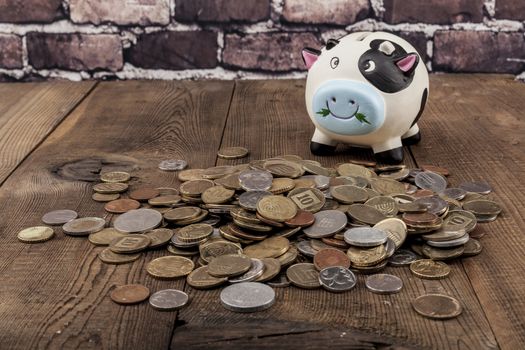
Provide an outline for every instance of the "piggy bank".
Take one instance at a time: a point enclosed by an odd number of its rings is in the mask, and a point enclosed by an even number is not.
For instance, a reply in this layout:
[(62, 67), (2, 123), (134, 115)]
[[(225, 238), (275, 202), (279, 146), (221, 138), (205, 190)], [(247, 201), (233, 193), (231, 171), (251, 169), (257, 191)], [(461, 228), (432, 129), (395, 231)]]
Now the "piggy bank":
[(427, 69), (413, 46), (398, 36), (384, 32), (355, 32), (338, 39), (330, 39), (322, 49), (304, 48), (302, 53), (305, 64), (308, 69), (305, 97), (308, 114), (316, 127), (310, 145), (311, 153), (318, 155), (327, 155), (334, 151), (338, 142), (363, 147), (371, 147), (377, 160), (386, 163), (400, 163), (403, 159), (403, 146), (418, 143), (421, 137), (417, 123), (424, 109), (428, 94), (429, 81)]

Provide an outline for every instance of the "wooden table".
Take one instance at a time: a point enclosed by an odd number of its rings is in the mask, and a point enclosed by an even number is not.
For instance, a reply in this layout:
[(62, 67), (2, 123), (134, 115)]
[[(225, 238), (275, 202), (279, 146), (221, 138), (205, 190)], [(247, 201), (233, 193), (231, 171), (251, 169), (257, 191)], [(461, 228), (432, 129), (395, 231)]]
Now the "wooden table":
[[(309, 153), (309, 142), (313, 129), (304, 107), (304, 80), (289, 81), (177, 82), (154, 81), (0, 84), (0, 311), (0, 348), (5, 349), (63, 348), (122, 349), (201, 349), (278, 348), (312, 349), (329, 346), (348, 348), (481, 349), (490, 348), (517, 349), (525, 347), (525, 292), (524, 175), (525, 85), (512, 80), (511, 76), (461, 75), (432, 75), (430, 101), (420, 123), (424, 141), (406, 152), (405, 163), (412, 167), (428, 164), (444, 166), (451, 171), (450, 182), (485, 179), (495, 188), (492, 195), (505, 209), (496, 222), (480, 224), (478, 230), (485, 232), (482, 255), (451, 263), (452, 276), (441, 281), (426, 281), (413, 277), (408, 268), (388, 267), (386, 271), (402, 277), (405, 287), (398, 295), (384, 296), (368, 293), (360, 276), (357, 289), (345, 294), (332, 294), (322, 290), (276, 289), (277, 302), (270, 310), (252, 314), (238, 314), (225, 310), (219, 303), (219, 290), (195, 291), (183, 281), (159, 281), (146, 274), (145, 264), (167, 252), (151, 251), (132, 264), (116, 266), (104, 264), (96, 257), (101, 248), (92, 246), (85, 238), (68, 237), (57, 228), (57, 237), (46, 243), (30, 245), (19, 242), (15, 236), (21, 228), (41, 224), (40, 217), (50, 209), (67, 208), (76, 210), (83, 216), (104, 216), (103, 204), (91, 200), (93, 181), (101, 170), (124, 166), (140, 177), (131, 185), (177, 186), (176, 174), (157, 170), (158, 161), (169, 158), (186, 159), (192, 168), (237, 163), (284, 154), (294, 154), (318, 160), (328, 167), (350, 159), (370, 159), (372, 153), (344, 148), (333, 157), (318, 158)], [(115, 285), (140, 282), (154, 291), (166, 288), (184, 289), (192, 298), (191, 305), (178, 312), (158, 312), (145, 303), (123, 307), (112, 302), (107, 294)], [(461, 317), (446, 321), (425, 320), (411, 309), (410, 300), (426, 292), (444, 293), (457, 297), (465, 308)], [(217, 160), (216, 151), (222, 146), (240, 145), (251, 149), (250, 158), (239, 161)]]

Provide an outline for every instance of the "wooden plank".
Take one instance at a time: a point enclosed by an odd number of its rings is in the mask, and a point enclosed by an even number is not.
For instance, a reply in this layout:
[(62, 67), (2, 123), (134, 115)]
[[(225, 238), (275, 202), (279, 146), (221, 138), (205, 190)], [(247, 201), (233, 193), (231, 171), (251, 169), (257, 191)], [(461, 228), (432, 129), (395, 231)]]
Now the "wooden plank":
[(69, 82), (53, 82), (49, 83), (8, 83), (0, 84), (0, 186), (25, 157), (46, 138), (49, 134), (75, 107), (91, 90), (97, 84), (93, 82), (83, 82), (79, 83)]
[[(322, 290), (307, 291), (294, 288), (276, 289), (277, 303), (269, 310), (250, 315), (238, 314), (223, 309), (219, 300), (220, 290), (201, 292), (185, 286), (193, 299), (191, 308), (180, 311), (179, 320), (186, 324), (175, 330), (172, 346), (205, 347), (207, 343), (215, 348), (239, 347), (248, 344), (247, 338), (252, 340), (251, 348), (261, 348), (276, 345), (280, 347), (293, 346), (312, 346), (324, 344), (341, 344), (338, 336), (346, 340), (348, 347), (379, 347), (389, 345), (402, 347), (451, 349), (466, 348), (476, 349), (497, 347), (492, 331), (461, 264), (453, 262), (451, 276), (443, 281), (426, 281), (413, 277), (407, 268), (388, 267), (385, 272), (395, 274), (403, 279), (405, 286), (400, 294), (389, 296), (374, 295), (365, 289), (363, 276), (359, 276), (358, 286), (353, 291), (343, 294), (332, 294)], [(371, 150), (341, 148), (335, 156), (317, 157), (310, 155), (309, 142), (313, 129), (304, 106), (304, 81), (243, 81), (237, 83), (221, 146), (247, 146), (251, 152), (250, 158), (236, 161), (218, 160), (218, 164), (232, 164), (284, 154), (296, 154), (306, 158), (319, 160), (327, 167), (351, 159), (372, 159)], [(427, 292), (441, 292), (456, 296), (462, 301), (465, 311), (459, 318), (446, 321), (434, 321), (423, 318), (412, 310), (410, 300)], [(404, 161), (410, 166), (416, 166), (408, 153)]]
[(446, 167), (454, 174), (449, 178), (452, 185), (457, 185), (463, 181), (474, 180), (485, 180), (493, 186), (493, 193), (489, 196), (502, 205), (504, 211), (495, 222), (479, 224), (479, 229), (487, 233), (481, 240), (484, 250), (480, 256), (463, 261), (464, 267), (489, 320), (499, 345), (505, 349), (521, 349), (525, 343), (525, 329), (523, 322), (525, 311), (525, 277), (522, 271), (524, 264), (525, 238), (522, 233), (525, 222), (525, 202), (523, 196), (525, 192), (524, 174), (525, 164), (525, 119), (523, 113), (525, 106), (525, 84), (513, 81), (512, 77), (484, 75), (437, 75), (432, 77), (429, 107), (421, 123), (423, 142), (412, 149), (418, 164), (434, 164)]
[(155, 186), (178, 186), (175, 173), (158, 171), (158, 162), (163, 159), (174, 158), (186, 159), (192, 168), (213, 164), (224, 126), (233, 88), (233, 82), (155, 82), (131, 81), (101, 83), (78, 107), (14, 173), (0, 190), (0, 243), (3, 249), (0, 258), (0, 341), (2, 348), (17, 349), (50, 348), (97, 348), (148, 349), (168, 348), (177, 317), (176, 312), (160, 312), (153, 309), (147, 303), (125, 307), (114, 304), (107, 295), (113, 286), (128, 283), (143, 283), (153, 292), (165, 288), (182, 288), (183, 281), (160, 281), (149, 277), (145, 271), (146, 264), (157, 256), (168, 255), (165, 251), (151, 251), (132, 264), (117, 266), (102, 264), (97, 257), (100, 247), (94, 247), (84, 238), (67, 237), (57, 228), (57, 238), (43, 244), (28, 245), (17, 242), (16, 235), (21, 228), (39, 224), (41, 215), (52, 209), (67, 208), (77, 210), (81, 216), (104, 215), (103, 204), (91, 201), (92, 182), (74, 180), (75, 175), (84, 176), (100, 171), (100, 167), (125, 167), (133, 169), (132, 189), (147, 184)]

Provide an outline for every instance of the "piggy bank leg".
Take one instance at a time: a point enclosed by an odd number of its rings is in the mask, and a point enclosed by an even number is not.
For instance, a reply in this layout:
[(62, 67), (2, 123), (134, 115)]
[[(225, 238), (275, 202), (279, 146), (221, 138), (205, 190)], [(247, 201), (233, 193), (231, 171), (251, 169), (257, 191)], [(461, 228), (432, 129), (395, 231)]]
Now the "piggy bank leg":
[(328, 155), (334, 152), (336, 147), (337, 143), (317, 129), (316, 129), (311, 140), (310, 147), (311, 153), (315, 155)]
[(414, 145), (420, 142), (421, 138), (421, 134), (419, 128), (417, 124), (414, 124), (402, 137), (402, 141), (403, 145), (407, 146)]
[(374, 145), (372, 147), (375, 157), (379, 161), (388, 164), (397, 164), (402, 162), (404, 154), (402, 144), (401, 137), (397, 137), (389, 140), (383, 143)]

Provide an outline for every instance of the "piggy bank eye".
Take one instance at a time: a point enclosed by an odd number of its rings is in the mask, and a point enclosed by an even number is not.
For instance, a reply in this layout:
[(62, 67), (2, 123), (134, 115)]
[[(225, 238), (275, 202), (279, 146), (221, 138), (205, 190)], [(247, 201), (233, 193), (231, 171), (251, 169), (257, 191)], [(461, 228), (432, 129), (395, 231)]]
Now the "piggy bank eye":
[(376, 66), (375, 67), (375, 62), (371, 60), (369, 60), (364, 63), (363, 67), (365, 71), (366, 72), (370, 72), (374, 71)]
[(335, 69), (339, 64), (339, 58), (337, 57), (333, 57), (330, 62), (330, 65), (332, 69)]

